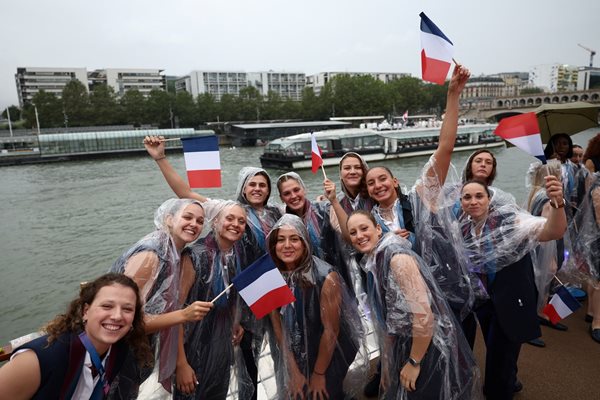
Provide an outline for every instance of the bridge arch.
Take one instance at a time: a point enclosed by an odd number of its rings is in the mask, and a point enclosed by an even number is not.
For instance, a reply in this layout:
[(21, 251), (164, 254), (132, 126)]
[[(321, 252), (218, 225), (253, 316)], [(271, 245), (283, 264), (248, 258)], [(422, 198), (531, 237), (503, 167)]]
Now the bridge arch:
[(592, 93), (591, 100), (594, 101), (598, 101), (600, 96), (596, 93), (594, 93), (593, 95)]
[(543, 100), (544, 103), (547, 104), (551, 103), (551, 101), (550, 97), (545, 97)]
[(553, 96), (552, 99), (552, 103), (559, 103), (559, 97), (557, 96)]
[(590, 97), (586, 94), (585, 94), (581, 96), (581, 101), (587, 101), (589, 98)]
[(535, 105), (541, 105), (542, 103), (542, 98), (538, 97), (535, 100)]
[(574, 102), (579, 100), (579, 96), (578, 95), (575, 95), (571, 96), (571, 97), (570, 101)]

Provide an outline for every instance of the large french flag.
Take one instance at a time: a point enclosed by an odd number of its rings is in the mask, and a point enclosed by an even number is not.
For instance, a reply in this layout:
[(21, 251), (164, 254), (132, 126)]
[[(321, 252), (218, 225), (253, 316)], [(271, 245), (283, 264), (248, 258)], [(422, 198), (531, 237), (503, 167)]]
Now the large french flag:
[(276, 309), (292, 302), (296, 300), (292, 292), (288, 286), (268, 253), (261, 257), (235, 277), (233, 278), (232, 282), (234, 286), (238, 291), (240, 295), (248, 305), (255, 316), (259, 319)]
[(205, 136), (181, 139), (183, 147), (185, 162), (189, 184), (191, 188), (206, 188), (221, 187), (221, 169), (218, 142), (218, 137), (214, 135), (212, 136)]
[(421, 21), (420, 25), (421, 35), (421, 43), (422, 49), (421, 53), (422, 71), (422, 79), (426, 81), (442, 85), (444, 84), (453, 59), (454, 49), (453, 44), (447, 36), (422, 12), (420, 13)]
[(320, 167), (321, 167), (323, 163), (321, 150), (318, 146), (314, 133), (311, 133), (311, 147), (312, 169), (312, 173), (315, 174)]
[(569, 315), (582, 306), (570, 293), (565, 287), (561, 285), (550, 301), (543, 310), (543, 313), (547, 315), (552, 323), (555, 324)]
[(537, 158), (545, 164), (546, 160), (543, 149), (539, 125), (538, 124), (537, 116), (534, 112), (530, 112), (502, 119), (494, 132), (496, 134), (520, 149)]

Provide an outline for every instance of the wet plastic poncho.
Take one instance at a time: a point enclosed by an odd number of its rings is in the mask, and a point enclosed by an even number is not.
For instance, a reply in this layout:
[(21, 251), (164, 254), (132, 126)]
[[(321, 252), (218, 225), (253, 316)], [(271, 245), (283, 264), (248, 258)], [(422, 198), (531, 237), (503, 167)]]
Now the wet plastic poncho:
[[(167, 224), (167, 218), (175, 218), (190, 204), (202, 205), (198, 201), (187, 199), (168, 199), (155, 211), (154, 222), (157, 229), (141, 239), (118, 259), (110, 268), (110, 272), (124, 273), (130, 276), (148, 276), (147, 280), (140, 289), (140, 295), (144, 302), (144, 311), (150, 319), (154, 315), (171, 312), (180, 309), (180, 255), (175, 246)], [(175, 371), (177, 353), (178, 325), (169, 328), (165, 328), (150, 337), (159, 361), (159, 381), (167, 391), (171, 391), (171, 378)], [(142, 371), (142, 379), (146, 378), (150, 371)]]
[[(314, 372), (324, 374), (326, 386), (330, 399), (343, 399), (343, 385), (350, 365), (355, 361), (357, 379), (365, 380), (367, 363), (365, 355), (357, 356), (364, 333), (356, 305), (342, 279), (329, 264), (311, 255), (311, 245), (306, 228), (299, 217), (287, 213), (275, 225), (269, 237), (270, 254), (296, 297), (296, 301), (271, 313), (272, 330), (269, 341), (274, 362), (274, 371), (276, 375), (278, 398), (287, 398), (287, 389), (291, 388), (295, 379), (305, 379), (307, 387)], [(283, 227), (292, 228), (297, 232), (307, 250), (292, 271), (287, 270), (277, 258), (275, 247), (278, 229)], [(274, 373), (261, 366), (261, 374), (270, 375)], [(333, 346), (328, 348), (329, 339), (333, 340)], [(276, 393), (268, 393), (269, 397), (273, 397)], [(321, 370), (316, 370), (316, 363)]]
[[(541, 243), (533, 249), (531, 254), (534, 270), (535, 281), (538, 292), (538, 311), (541, 311), (546, 304), (550, 289), (550, 285), (554, 275), (562, 264), (564, 247), (563, 240), (558, 240)], [(530, 191), (528, 209), (531, 214), (535, 216), (542, 216), (543, 210), (549, 199), (546, 193), (544, 176), (551, 174), (561, 180), (561, 167), (559, 162), (555, 160), (549, 160), (546, 165), (539, 163), (532, 163), (527, 174), (527, 186)]]
[[(411, 249), (408, 241), (391, 233), (386, 233), (379, 241), (374, 249), (367, 255), (365, 267), (368, 272), (369, 284), (369, 296), (375, 329), (379, 337), (382, 355), (382, 378), (389, 383), (383, 399), (408, 399), (412, 398), (435, 399), (476, 399), (481, 397), (479, 384), (480, 374), (473, 355), (456, 320), (426, 263)], [(410, 355), (414, 337), (432, 338), (421, 363), (420, 373), (416, 381), (416, 390), (409, 393), (399, 382), (400, 371), (406, 364)]]
[(574, 275), (574, 278), (582, 278), (590, 282), (597, 287), (600, 279), (600, 171), (590, 175), (591, 180), (589, 189), (581, 204), (576, 220), (578, 228), (577, 245), (577, 253), (582, 256), (574, 265), (576, 269), (564, 272)]
[[(215, 302), (213, 308), (200, 322), (185, 324), (185, 353), (188, 363), (194, 370), (199, 382), (193, 395), (187, 396), (177, 390), (175, 399), (225, 399), (229, 391), (236, 394), (236, 398), (243, 399), (251, 398), (253, 391), (253, 384), (248, 375), (240, 347), (232, 345), (233, 329), (239, 326), (247, 327), (244, 322), (243, 306), (237, 292), (233, 288)], [(190, 247), (188, 253), (192, 261), (196, 275), (195, 281), (188, 296), (188, 302), (199, 301), (211, 301), (231, 283), (233, 277), (257, 258), (258, 246), (243, 242), (248, 239), (245, 235), (227, 251), (220, 250), (218, 240), (220, 228), (219, 215), (237, 202), (226, 202), (214, 221), (211, 221), (212, 229), (210, 233)]]
[[(346, 283), (350, 282), (348, 275), (347, 268), (341, 255), (341, 251), (339, 234), (332, 225), (331, 217), (333, 212), (330, 201), (311, 202), (305, 197), (305, 205), (301, 217), (308, 232), (307, 237), (311, 244), (312, 254), (321, 259), (331, 264), (342, 277)], [(285, 177), (293, 178), (301, 187), (306, 190), (306, 187), (301, 177), (296, 172), (290, 172), (279, 176), (278, 181)]]
[[(429, 160), (423, 168), (421, 175), (409, 193), (415, 224), (418, 247), (416, 251), (429, 267), (432, 274), (450, 306), (458, 319), (462, 321), (471, 311), (475, 300), (474, 289), (471, 285), (470, 274), (468, 268), (468, 260), (462, 250), (463, 246), (463, 239), (453, 207), (455, 198), (448, 195), (441, 183), (439, 177), (435, 175), (435, 157), (431, 156)], [(453, 186), (458, 177), (454, 169), (450, 168), (445, 182), (449, 182), (449, 186)]]
[[(237, 200), (246, 210), (248, 217), (247, 223), (254, 238), (262, 250), (266, 251), (265, 243), (266, 237), (275, 223), (282, 215), (280, 208), (276, 206), (268, 204), (271, 188), (271, 182), (266, 171), (262, 168), (250, 167), (244, 167), (239, 171), (238, 185), (236, 191), (236, 196)], [(248, 182), (259, 173), (266, 177), (269, 190), (269, 196), (265, 199), (263, 211), (257, 210), (249, 204), (244, 194)]]

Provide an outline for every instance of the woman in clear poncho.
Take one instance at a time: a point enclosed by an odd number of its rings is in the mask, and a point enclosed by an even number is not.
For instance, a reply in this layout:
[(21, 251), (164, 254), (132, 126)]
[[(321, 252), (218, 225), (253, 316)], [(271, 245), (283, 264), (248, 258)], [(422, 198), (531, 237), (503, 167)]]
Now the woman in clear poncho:
[(357, 210), (348, 220), (348, 227), (354, 248), (366, 255), (365, 266), (368, 273), (369, 288), (368, 292), (375, 330), (379, 339), (382, 359), (381, 384), (384, 399), (475, 399), (481, 397), (479, 386), (479, 374), (474, 357), (445, 299), (430, 271), (429, 266), (412, 250), (409, 241), (392, 233), (383, 234), (382, 229), (371, 214)]
[[(464, 250), (469, 260), (469, 267), (474, 277), (478, 277), (482, 291), (475, 311), (482, 331), (486, 346), (486, 362), (484, 386), (487, 399), (512, 399), (516, 384), (517, 362), (521, 344), (541, 336), (537, 314), (537, 296), (530, 253), (539, 243), (559, 239), (567, 229), (561, 183), (555, 176), (547, 176), (545, 186), (552, 205), (548, 218), (535, 217), (511, 203), (501, 202), (497, 205), (491, 204), (489, 191), (484, 182), (472, 181), (465, 183), (461, 192), (461, 204), (464, 214), (460, 224), (464, 240)], [(503, 195), (498, 190), (494, 197)]]
[[(239, 351), (239, 345), (245, 335), (245, 330), (254, 330), (255, 319), (244, 320), (250, 314), (241, 302), (235, 289), (230, 289), (227, 293), (216, 300), (210, 313), (201, 322), (185, 325), (184, 348), (180, 347), (178, 355), (176, 399), (225, 399), (229, 390), (237, 392), (236, 397), (240, 399), (250, 399), (254, 391), (254, 385), (247, 371), (243, 355)], [(254, 243), (245, 243), (249, 238), (243, 234), (247, 224), (247, 216), (244, 208), (237, 203), (231, 201), (222, 203), (222, 208), (211, 222), (211, 232), (188, 249), (195, 273), (195, 279), (187, 301), (211, 301), (230, 285), (233, 277), (257, 258), (256, 253), (260, 253), (260, 248)]]
[(359, 209), (370, 211), (374, 204), (373, 200), (369, 197), (365, 182), (365, 178), (368, 171), (368, 165), (362, 156), (353, 152), (347, 152), (342, 157), (339, 164), (341, 190), (337, 196), (339, 202), (342, 208), (349, 214), (353, 211)]
[(271, 347), (275, 354), (275, 373), (277, 378), (279, 398), (344, 399), (343, 389), (344, 379), (359, 350), (363, 331), (355, 303), (342, 279), (332, 266), (312, 255), (312, 246), (307, 229), (299, 217), (286, 214), (275, 225), (268, 238), (269, 253), (296, 297), (296, 301), (272, 312), (270, 318), (273, 328)]
[(139, 287), (144, 306), (147, 333), (152, 333), (151, 340), (155, 356), (155, 366), (153, 375), (151, 369), (137, 371), (126, 368), (119, 378), (118, 397), (136, 396), (138, 384), (143, 381), (140, 390), (140, 396), (147, 398), (162, 398), (169, 397), (172, 390), (172, 380), (175, 370), (178, 336), (180, 325), (187, 322), (200, 320), (211, 308), (210, 303), (196, 302), (182, 309), (181, 305), (186, 296), (190, 286), (179, 278), (190, 272), (182, 271), (180, 264), (181, 253), (186, 245), (196, 240), (202, 230), (204, 222), (204, 214), (201, 204), (191, 199), (168, 199), (156, 210), (154, 218), (155, 230), (141, 239), (121, 256), (110, 268), (110, 272), (124, 273), (132, 278)]

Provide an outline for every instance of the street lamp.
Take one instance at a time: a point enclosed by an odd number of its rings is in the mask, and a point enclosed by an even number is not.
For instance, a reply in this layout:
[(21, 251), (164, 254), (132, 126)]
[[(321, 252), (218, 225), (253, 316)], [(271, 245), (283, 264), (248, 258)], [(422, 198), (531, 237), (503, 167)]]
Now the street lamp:
[(8, 122), (10, 134), (11, 139), (13, 136), (13, 134), (11, 120), (9, 108), (8, 106), (6, 109), (6, 111), (8, 119)]
[(37, 130), (38, 135), (40, 135), (40, 128), (39, 117), (36, 105), (33, 102), (32, 104), (34, 107), (35, 114), (36, 120)]

